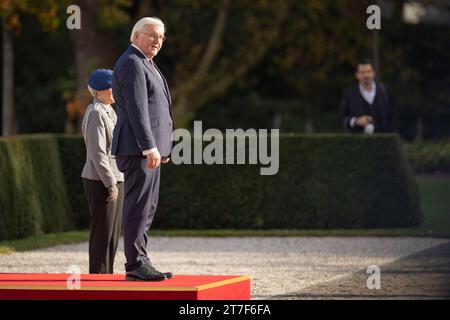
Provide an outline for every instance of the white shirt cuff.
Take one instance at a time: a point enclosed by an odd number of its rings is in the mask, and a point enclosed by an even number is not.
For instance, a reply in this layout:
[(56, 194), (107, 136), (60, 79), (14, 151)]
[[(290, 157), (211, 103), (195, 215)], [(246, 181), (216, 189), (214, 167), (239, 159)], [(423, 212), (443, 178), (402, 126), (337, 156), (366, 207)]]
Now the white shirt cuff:
[(355, 126), (356, 118), (354, 117), (352, 117), (349, 122), (349, 126), (352, 128), (356, 127)]
[(142, 151), (143, 155), (146, 156), (151, 153), (156, 152), (154, 151), (158, 151), (157, 148), (158, 147), (156, 147)]
[(373, 134), (375, 129), (374, 125), (372, 124), (368, 124), (368, 125), (364, 127), (364, 133), (369, 134)]

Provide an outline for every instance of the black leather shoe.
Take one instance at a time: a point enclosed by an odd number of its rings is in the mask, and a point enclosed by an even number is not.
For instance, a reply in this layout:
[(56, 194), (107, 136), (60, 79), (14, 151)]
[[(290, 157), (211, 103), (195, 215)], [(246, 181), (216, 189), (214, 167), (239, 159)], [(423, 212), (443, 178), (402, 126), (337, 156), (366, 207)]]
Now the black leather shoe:
[(144, 264), (133, 270), (126, 273), (126, 277), (125, 280), (128, 281), (162, 281), (167, 279), (165, 274), (158, 271), (152, 266), (150, 265)]
[(144, 265), (146, 266), (145, 267), (149, 269), (150, 272), (154, 273), (154, 272), (163, 274), (164, 275), (166, 279), (170, 279), (173, 278), (173, 274), (170, 272), (161, 272), (157, 270), (149, 263)]
[(173, 278), (173, 274), (170, 272), (161, 272), (155, 269), (151, 264), (152, 263), (145, 263), (144, 266), (149, 269), (149, 272), (154, 273), (160, 273), (164, 275), (166, 279), (170, 279)]

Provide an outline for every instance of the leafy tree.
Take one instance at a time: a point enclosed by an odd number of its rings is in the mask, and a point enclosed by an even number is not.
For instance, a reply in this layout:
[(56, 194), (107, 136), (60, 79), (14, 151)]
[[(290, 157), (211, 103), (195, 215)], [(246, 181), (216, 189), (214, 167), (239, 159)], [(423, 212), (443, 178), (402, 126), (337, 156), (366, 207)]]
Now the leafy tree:
[[(71, 101), (67, 104), (68, 121), (65, 129), (70, 132), (77, 131), (89, 97), (86, 88), (86, 82), (89, 75), (92, 70), (99, 67), (112, 67), (116, 56), (113, 43), (113, 28), (127, 22), (130, 17), (121, 9), (131, 5), (129, 0), (107, 0), (95, 1), (81, 0), (77, 1), (63, 0), (36, 1), (30, 0), (0, 0), (0, 5), (3, 22), (3, 57), (3, 70), (5, 77), (3, 84), (4, 99), (3, 106), (3, 128), (4, 134), (10, 134), (16, 131), (13, 102), (14, 93), (12, 36), (19, 36), (21, 32), (21, 20), (23, 15), (32, 15), (37, 17), (44, 31), (51, 32), (61, 28), (65, 28), (66, 8), (71, 4), (77, 4), (81, 9), (81, 30), (71, 30), (71, 36), (75, 58), (75, 70), (76, 80), (74, 89), (72, 94), (67, 94), (66, 98)], [(67, 44), (69, 50), (73, 49), (72, 44)], [(79, 121), (71, 123), (74, 119)]]
[(3, 61), (2, 65), (3, 75), (3, 80), (2, 123), (2, 135), (9, 135), (17, 132), (17, 126), (14, 107), (14, 72), (13, 68), (14, 62), (13, 39), (14, 35), (19, 35), (21, 31), (21, 14), (35, 14), (46, 30), (50, 30), (57, 27), (58, 21), (56, 18), (56, 10), (59, 2), (55, 0), (44, 1), (20, 0), (0, 0), (0, 16), (2, 20), (2, 27), (3, 31), (2, 40), (2, 51)]

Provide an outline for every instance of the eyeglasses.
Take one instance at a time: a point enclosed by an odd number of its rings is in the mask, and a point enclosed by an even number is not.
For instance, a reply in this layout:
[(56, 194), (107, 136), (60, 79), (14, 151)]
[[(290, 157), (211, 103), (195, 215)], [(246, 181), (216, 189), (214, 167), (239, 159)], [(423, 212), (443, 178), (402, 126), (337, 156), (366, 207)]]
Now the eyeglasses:
[(141, 32), (138, 32), (145, 35), (149, 37), (150, 39), (154, 40), (158, 39), (156, 40), (164, 42), (166, 40), (166, 36), (162, 35), (153, 34), (149, 34)]

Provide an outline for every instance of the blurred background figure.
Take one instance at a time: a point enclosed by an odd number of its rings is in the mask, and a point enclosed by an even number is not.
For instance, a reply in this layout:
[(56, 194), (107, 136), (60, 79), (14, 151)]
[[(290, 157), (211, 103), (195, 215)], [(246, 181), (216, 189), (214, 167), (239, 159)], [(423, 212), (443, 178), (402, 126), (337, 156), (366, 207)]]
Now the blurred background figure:
[(358, 84), (345, 89), (340, 105), (339, 117), (347, 131), (354, 133), (363, 133), (367, 134), (380, 133), (395, 132), (395, 106), (393, 98), (383, 83), (375, 81), (376, 74), (374, 70), (373, 65), (369, 59), (362, 59), (357, 62), (355, 75), (358, 81)]
[(82, 131), (87, 151), (86, 162), (82, 172), (84, 190), (91, 216), (90, 227), (89, 256), (89, 273), (113, 273), (113, 264), (121, 231), (123, 204), (123, 175), (117, 168), (115, 157), (111, 155), (111, 147), (113, 131), (117, 120), (116, 114), (111, 106), (114, 101), (112, 93), (112, 71), (107, 69), (98, 69), (91, 74), (88, 83), (88, 88), (94, 98), (93, 102), (87, 107), (82, 124)]

